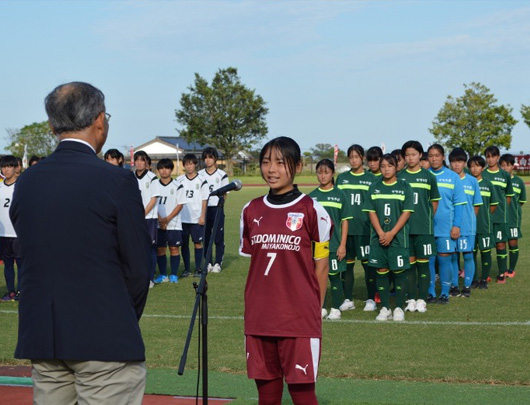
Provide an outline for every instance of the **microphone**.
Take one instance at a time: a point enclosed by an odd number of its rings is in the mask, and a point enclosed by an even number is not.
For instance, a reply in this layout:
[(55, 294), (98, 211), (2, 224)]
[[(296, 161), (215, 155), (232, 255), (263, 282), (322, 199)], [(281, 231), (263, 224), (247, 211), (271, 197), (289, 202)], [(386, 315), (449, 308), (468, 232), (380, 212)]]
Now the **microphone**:
[(230, 191), (237, 191), (241, 190), (242, 186), (242, 184), (241, 180), (237, 179), (235, 179), (235, 180), (228, 184), (218, 189), (211, 192), (209, 196), (217, 196), (225, 194)]

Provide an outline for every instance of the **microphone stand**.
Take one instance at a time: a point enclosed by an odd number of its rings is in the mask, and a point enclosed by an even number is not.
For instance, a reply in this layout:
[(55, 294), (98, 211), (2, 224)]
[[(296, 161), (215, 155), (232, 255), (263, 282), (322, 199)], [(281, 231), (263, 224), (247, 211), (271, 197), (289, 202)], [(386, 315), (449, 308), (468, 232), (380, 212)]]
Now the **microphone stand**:
[[(207, 250), (206, 256), (202, 258), (200, 269), (201, 269), (201, 277), (198, 285), (194, 281), (193, 286), (196, 291), (195, 303), (192, 314), (185, 344), (179, 365), (178, 374), (183, 375), (187, 359), (187, 355), (198, 311), (201, 309), (201, 315), (200, 315), (202, 330), (202, 349), (199, 354), (202, 355), (202, 396), (203, 404), (208, 404), (208, 361), (207, 332), (208, 318), (207, 295), (207, 283), (206, 279), (207, 271), (206, 266), (211, 260), (214, 239), (219, 227), (224, 205), (224, 195), (220, 195), (217, 207), (219, 208), (216, 213), (213, 227)], [(206, 222), (203, 231), (203, 242), (205, 238)]]

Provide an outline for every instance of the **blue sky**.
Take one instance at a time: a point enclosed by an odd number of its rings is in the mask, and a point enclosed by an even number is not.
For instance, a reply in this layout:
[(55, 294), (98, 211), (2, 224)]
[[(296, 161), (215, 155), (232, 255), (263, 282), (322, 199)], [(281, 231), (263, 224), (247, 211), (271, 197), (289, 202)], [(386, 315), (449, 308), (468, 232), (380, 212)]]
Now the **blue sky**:
[(530, 129), (520, 120), (520, 105), (530, 103), (530, 4), (525, 1), (171, 1), (0, 1), (0, 49), (1, 53), (0, 148), (7, 145), (6, 128), (17, 128), (46, 119), (42, 99), (59, 83), (77, 80), (90, 82), (106, 93), (107, 110), (112, 116), (110, 134), (105, 148), (137, 146), (157, 136), (178, 136), (174, 112), (179, 106), (180, 95), (193, 83), (195, 71), (210, 81), (218, 68), (237, 67), (243, 83), (257, 91), (268, 103), (269, 137), (282, 135), (294, 137), (305, 151), (321, 142), (337, 144), (343, 149), (354, 143), (370, 146), (384, 143), (390, 150), (410, 139), (418, 139), (426, 145), (434, 140), (428, 130), (448, 95), (459, 96), (464, 92), (463, 84), (478, 81), (489, 87), (502, 104), (510, 104), (518, 122), (513, 131), (512, 151), (529, 151)]

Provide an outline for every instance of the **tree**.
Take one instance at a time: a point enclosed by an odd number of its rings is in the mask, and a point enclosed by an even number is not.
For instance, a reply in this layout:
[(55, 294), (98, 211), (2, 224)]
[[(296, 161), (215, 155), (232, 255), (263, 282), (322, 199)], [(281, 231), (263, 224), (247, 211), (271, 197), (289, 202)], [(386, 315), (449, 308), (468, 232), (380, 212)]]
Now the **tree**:
[(487, 87), (479, 83), (472, 82), (469, 86), (464, 84), (465, 90), (464, 95), (456, 99), (449, 96), (433, 122), (433, 127), (429, 129), (437, 141), (449, 149), (460, 147), (464, 148), (470, 156), (482, 153), (487, 146), (494, 146), (510, 148), (512, 138), (511, 131), (517, 122), (511, 114), (512, 108), (508, 105), (497, 105), (497, 100)]
[(8, 150), (15, 156), (22, 157), (24, 153), (24, 148), (27, 144), (27, 151), (28, 157), (33, 155), (42, 156), (46, 156), (52, 153), (55, 149), (58, 143), (58, 139), (52, 132), (47, 121), (44, 121), (39, 123), (32, 123), (31, 125), (27, 125), (20, 129), (7, 129), (9, 145), (5, 148)]
[[(319, 143), (315, 145), (315, 147), (310, 149), (312, 154), (316, 161), (318, 161), (327, 158), (334, 162), (334, 147), (330, 144), (326, 144)], [(337, 162), (342, 162), (347, 161), (347, 157), (344, 151), (339, 149), (337, 158)]]
[(521, 111), (520, 111), (523, 118), (523, 120), (530, 129), (530, 106), (521, 105), (523, 106), (521, 106)]
[(214, 146), (225, 155), (229, 175), (233, 172), (232, 158), (236, 156), (239, 151), (249, 149), (263, 139), (268, 131), (265, 119), (268, 110), (262, 97), (242, 84), (235, 68), (230, 67), (226, 69), (219, 69), (212, 81), (211, 85), (197, 73), (195, 73), (195, 84), (189, 87), (189, 93), (183, 93), (180, 100), (181, 108), (176, 111), (177, 122), (185, 127), (178, 132), (189, 142), (193, 141)]

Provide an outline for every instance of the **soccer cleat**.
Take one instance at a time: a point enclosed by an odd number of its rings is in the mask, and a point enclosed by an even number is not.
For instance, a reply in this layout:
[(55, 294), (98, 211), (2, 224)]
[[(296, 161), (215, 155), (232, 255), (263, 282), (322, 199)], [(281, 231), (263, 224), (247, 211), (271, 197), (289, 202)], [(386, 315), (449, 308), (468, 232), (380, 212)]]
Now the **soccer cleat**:
[(429, 294), (427, 298), (427, 303), (436, 303), (437, 301), (437, 297), (433, 296), (434, 295)]
[(505, 277), (510, 278), (514, 278), (516, 273), (514, 272), (516, 271), (509, 270), (508, 271), (504, 273)]
[(332, 307), (329, 314), (327, 317), (328, 320), (340, 320), (341, 318), (341, 311), (337, 309), (333, 308)]
[(505, 276), (503, 275), (498, 275), (496, 278), (496, 283), (503, 284), (507, 283), (506, 282)]
[(378, 315), (375, 319), (375, 320), (380, 321), (384, 321), (391, 320), (392, 318), (392, 312), (391, 310), (386, 308), (387, 307), (383, 307)]
[(464, 287), (461, 292), (460, 296), (462, 297), (469, 298), (471, 294), (471, 291), (469, 287)]
[[(413, 299), (411, 299), (406, 301), (407, 305), (405, 309), (405, 311), (414, 312), (416, 311), (416, 301)], [(394, 314), (394, 320), (396, 320), (395, 317), (395, 311)]]
[(488, 289), (488, 282), (485, 280), (480, 280), (479, 283), (479, 289)]
[(154, 279), (154, 283), (157, 284), (164, 283), (169, 281), (168, 277), (163, 275), (159, 275)]
[(405, 314), (403, 310), (400, 308), (398, 307), (394, 309), (393, 316), (393, 320), (396, 321), (400, 322), (401, 321), (405, 321)]
[(486, 280), (488, 284), (489, 283), (492, 281), (491, 277), (488, 276)]
[(15, 301), (16, 293), (13, 291), (7, 293), (2, 297), (2, 301), (8, 302), (13, 301)]
[(446, 295), (442, 295), (438, 298), (437, 303), (440, 304), (444, 305), (449, 303), (449, 297)]
[(459, 296), (460, 294), (460, 289), (456, 286), (451, 286), (450, 292), (450, 296), (455, 297)]
[(155, 285), (153, 281), (151, 279), (149, 283), (149, 287), (151, 290), (154, 286)]
[(342, 312), (355, 309), (355, 307), (354, 302), (346, 298), (339, 308), (340, 311)]
[(478, 280), (474, 280), (471, 285), (471, 288), (478, 288), (479, 286), (479, 282)]
[(19, 301), (20, 299), (20, 291), (17, 291), (14, 298), (15, 301)]
[(185, 270), (181, 275), (180, 277), (183, 278), (185, 278), (191, 275), (190, 271), (189, 270)]
[(172, 283), (178, 283), (178, 276), (174, 275), (170, 275), (169, 278), (169, 282)]
[(212, 264), (208, 263), (207, 267), (207, 271), (208, 273), (212, 272), (213, 267)]
[(363, 310), (363, 311), (367, 312), (376, 311), (377, 309), (377, 307), (375, 301), (371, 299), (367, 299), (369, 300), (365, 301), (365, 306)]
[(381, 302), (380, 296), (378, 292), (376, 292), (375, 295), (374, 300), (376, 304), (378, 303), (382, 303)]
[(217, 263), (216, 262), (212, 268), (211, 272), (214, 273), (220, 273), (222, 269), (221, 268), (220, 264)]
[(427, 310), (427, 306), (425, 301), (421, 299), (418, 299), (416, 302), (416, 311), (422, 313), (426, 312)]
[(321, 318), (324, 319), (327, 317), (328, 313), (328, 311), (324, 308), (322, 308), (321, 311)]
[(196, 269), (193, 275), (193, 277), (201, 277), (201, 271), (200, 269)]

